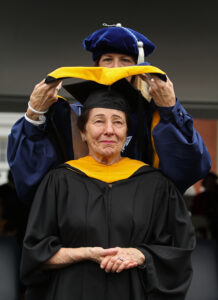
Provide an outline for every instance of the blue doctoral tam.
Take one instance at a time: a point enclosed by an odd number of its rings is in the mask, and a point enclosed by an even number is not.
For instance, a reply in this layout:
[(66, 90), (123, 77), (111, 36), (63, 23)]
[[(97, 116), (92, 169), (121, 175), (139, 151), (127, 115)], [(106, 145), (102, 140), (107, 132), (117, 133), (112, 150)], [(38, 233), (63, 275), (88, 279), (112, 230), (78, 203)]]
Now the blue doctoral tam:
[(83, 40), (83, 45), (84, 49), (93, 53), (93, 60), (96, 61), (102, 54), (109, 53), (120, 53), (132, 56), (138, 58), (140, 54), (140, 46), (144, 51), (144, 57), (149, 55), (155, 50), (155, 46), (148, 38), (141, 34), (129, 28), (124, 27), (119, 23), (115, 25), (102, 24), (108, 27), (106, 27), (96, 31)]

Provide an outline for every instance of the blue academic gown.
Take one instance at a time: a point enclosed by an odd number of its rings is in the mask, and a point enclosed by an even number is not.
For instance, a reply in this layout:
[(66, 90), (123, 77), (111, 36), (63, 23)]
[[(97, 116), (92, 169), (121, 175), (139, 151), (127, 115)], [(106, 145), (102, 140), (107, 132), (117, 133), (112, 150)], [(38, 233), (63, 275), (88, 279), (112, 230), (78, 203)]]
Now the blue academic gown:
[[(70, 119), (70, 105), (66, 101), (60, 99), (51, 108), (52, 113), (48, 116), (45, 124), (38, 126), (33, 125), (27, 121), (23, 117), (16, 122), (13, 127), (9, 136), (8, 147), (8, 160), (14, 179), (18, 195), (24, 202), (31, 203), (36, 189), (40, 181), (49, 170), (60, 163), (73, 159), (72, 137)], [(175, 106), (166, 108), (155, 106), (154, 101), (150, 104), (146, 115), (144, 115), (144, 120), (151, 120), (155, 110), (158, 109), (160, 117), (159, 122), (152, 131), (152, 136), (157, 154), (159, 158), (159, 167), (165, 175), (171, 179), (182, 193), (198, 180), (206, 176), (211, 167), (211, 160), (207, 149), (200, 135), (193, 127), (193, 120), (177, 99)], [(141, 160), (144, 159), (137, 150), (136, 143), (137, 137), (135, 131), (135, 124), (137, 117), (133, 114), (133, 128), (129, 135), (122, 155)], [(79, 107), (76, 105), (71, 106), (78, 115)], [(150, 131), (149, 125), (145, 125), (145, 130)], [(49, 136), (51, 125), (53, 134)], [(58, 147), (54, 146), (54, 142), (60, 145)]]

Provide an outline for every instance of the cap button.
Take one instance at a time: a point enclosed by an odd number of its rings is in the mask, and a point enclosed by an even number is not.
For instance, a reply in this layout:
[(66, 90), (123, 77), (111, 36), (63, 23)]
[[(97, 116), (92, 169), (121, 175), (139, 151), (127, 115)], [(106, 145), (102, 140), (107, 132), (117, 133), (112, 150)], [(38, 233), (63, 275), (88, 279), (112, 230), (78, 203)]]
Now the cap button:
[(142, 41), (138, 41), (137, 44), (139, 47), (143, 47), (143, 42)]

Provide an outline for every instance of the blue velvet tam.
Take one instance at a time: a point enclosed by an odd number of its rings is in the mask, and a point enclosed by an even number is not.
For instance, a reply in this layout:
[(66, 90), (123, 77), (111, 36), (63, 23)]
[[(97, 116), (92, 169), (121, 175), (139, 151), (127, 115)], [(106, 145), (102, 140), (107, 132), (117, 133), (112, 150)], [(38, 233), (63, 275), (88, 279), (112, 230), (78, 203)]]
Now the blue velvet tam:
[(115, 25), (102, 24), (106, 27), (96, 31), (87, 37), (83, 42), (83, 46), (85, 50), (92, 52), (93, 56), (93, 60), (96, 61), (102, 54), (111, 53), (119, 53), (129, 55), (137, 58), (137, 63), (141, 63), (144, 62), (144, 57), (149, 55), (155, 50), (155, 45), (147, 38), (143, 35), (129, 28), (124, 27), (119, 23)]

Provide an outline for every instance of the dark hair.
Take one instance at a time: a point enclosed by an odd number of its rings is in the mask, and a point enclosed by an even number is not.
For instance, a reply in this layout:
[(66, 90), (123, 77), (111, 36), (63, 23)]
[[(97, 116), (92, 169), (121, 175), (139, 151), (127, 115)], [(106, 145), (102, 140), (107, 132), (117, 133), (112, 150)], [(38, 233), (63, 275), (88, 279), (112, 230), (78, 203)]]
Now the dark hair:
[(77, 121), (77, 125), (80, 131), (83, 133), (85, 132), (85, 127), (89, 117), (90, 111), (90, 109), (86, 110), (87, 111), (80, 113), (82, 114), (78, 117)]
[[(88, 120), (89, 119), (90, 109), (88, 109), (79, 116), (77, 121), (77, 125), (80, 131), (83, 133), (85, 132), (85, 127)], [(129, 114), (128, 114), (124, 112), (125, 116), (126, 116), (127, 130), (127, 131), (131, 130), (132, 126), (132, 122), (130, 117)]]

